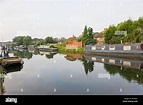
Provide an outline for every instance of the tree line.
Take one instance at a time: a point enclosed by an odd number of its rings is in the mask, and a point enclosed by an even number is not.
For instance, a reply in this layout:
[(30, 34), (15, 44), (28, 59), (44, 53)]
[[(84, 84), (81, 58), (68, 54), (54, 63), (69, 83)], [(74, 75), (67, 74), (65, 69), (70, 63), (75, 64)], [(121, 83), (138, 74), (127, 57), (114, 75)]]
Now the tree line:
[(138, 20), (134, 20), (130, 19), (126, 20), (125, 21), (120, 23), (116, 26), (115, 25), (111, 25), (107, 28), (105, 30), (103, 34), (104, 34), (104, 40), (106, 44), (113, 44), (128, 43), (141, 43), (143, 36), (143, 17), (139, 17), (141, 18), (138, 18)]
[(31, 36), (17, 36), (13, 38), (13, 42), (16, 42), (16, 45), (19, 45), (17, 46), (21, 45), (28, 46), (29, 45), (33, 45), (37, 46), (41, 45), (45, 45), (49, 43), (58, 43), (59, 41), (62, 42), (66, 40), (66, 38), (62, 37), (58, 39), (59, 38), (54, 38), (50, 36), (48, 36), (44, 39), (38, 38), (33, 38), (32, 40)]

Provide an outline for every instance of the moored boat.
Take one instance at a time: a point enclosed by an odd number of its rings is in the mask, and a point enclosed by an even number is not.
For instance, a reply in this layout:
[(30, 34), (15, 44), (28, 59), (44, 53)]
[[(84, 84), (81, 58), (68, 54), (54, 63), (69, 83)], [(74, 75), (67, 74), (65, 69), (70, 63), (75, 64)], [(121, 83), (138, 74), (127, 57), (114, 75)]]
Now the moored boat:
[(18, 57), (6, 57), (8, 58), (3, 58), (0, 60), (0, 64), (5, 67), (7, 66), (20, 64), (24, 64), (24, 62), (22, 58)]
[(85, 48), (84, 54), (85, 52), (85, 54), (89, 54), (105, 56), (121, 57), (130, 58), (139, 58), (143, 59), (143, 43), (135, 43), (131, 44), (103, 44), (87, 45)]

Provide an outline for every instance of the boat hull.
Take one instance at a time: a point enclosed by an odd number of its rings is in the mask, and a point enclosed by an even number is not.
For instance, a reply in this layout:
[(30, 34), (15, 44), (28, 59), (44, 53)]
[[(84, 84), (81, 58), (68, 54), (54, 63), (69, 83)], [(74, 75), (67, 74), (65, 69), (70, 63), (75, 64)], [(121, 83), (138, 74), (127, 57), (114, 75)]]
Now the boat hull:
[(1, 61), (1, 65), (5, 67), (8, 66), (13, 65), (24, 64), (24, 60), (23, 62), (22, 58), (18, 57), (10, 57), (6, 58), (3, 58)]

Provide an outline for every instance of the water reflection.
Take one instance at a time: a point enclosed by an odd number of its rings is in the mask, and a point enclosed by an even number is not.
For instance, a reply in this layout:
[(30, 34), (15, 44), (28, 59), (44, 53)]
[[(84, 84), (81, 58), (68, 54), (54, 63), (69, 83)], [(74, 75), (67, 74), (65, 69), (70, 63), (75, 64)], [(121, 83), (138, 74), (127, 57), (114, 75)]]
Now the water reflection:
[(81, 61), (84, 67), (85, 73), (88, 74), (88, 72), (92, 72), (94, 69), (94, 63), (95, 62), (86, 60), (84, 56), (79, 54), (66, 54), (68, 55), (64, 56), (68, 61), (76, 61), (77, 60)]
[(16, 56), (20, 56), (18, 57), (24, 58), (31, 59), (33, 55), (32, 53), (27, 50), (22, 51), (16, 50), (17, 51), (13, 51), (13, 55)]
[(45, 58), (52, 59), (54, 56), (55, 54), (56, 56), (57, 52), (51, 52), (41, 51), (34, 49), (36, 50), (22, 50), (22, 51), (20, 50), (16, 50), (12, 51), (14, 56), (18, 56), (22, 58), (24, 58), (31, 59), (34, 53), (35, 56), (36, 55), (44, 55), (47, 57)]
[[(8, 73), (14, 72), (18, 72), (19, 71), (23, 68), (23, 64), (17, 64), (15, 65), (14, 65), (10, 66), (12, 65), (5, 67), (4, 67), (0, 65), (0, 95), (4, 95), (5, 91), (6, 92), (5, 88), (3, 84), (4, 83), (4, 79), (8, 77), (8, 75), (7, 77)], [(10, 76), (9, 78), (11, 78)]]
[(0, 65), (0, 95), (3, 95), (5, 92), (5, 88), (3, 84), (4, 82), (4, 77), (5, 73), (2, 67)]
[(78, 54), (68, 54), (64, 57), (68, 60), (71, 61), (82, 60), (83, 56), (82, 58), (82, 55)]
[(127, 82), (135, 82), (139, 84), (143, 84), (143, 61), (141, 60), (136, 60), (126, 59), (106, 57), (101, 56), (85, 55), (86, 60), (90, 62), (90, 61), (103, 63), (104, 64), (104, 68), (108, 73), (109, 71), (110, 75), (114, 75), (118, 73), (118, 74), (127, 80), (129, 81)]
[(87, 74), (90, 72), (91, 73), (94, 69), (94, 62), (93, 61), (89, 61), (84, 58), (83, 58), (82, 62), (83, 61), (82, 65), (83, 64), (86, 75)]
[(51, 53), (45, 54), (46, 58), (51, 59), (55, 56), (54, 55), (58, 54), (56, 52), (54, 53), (55, 52)]

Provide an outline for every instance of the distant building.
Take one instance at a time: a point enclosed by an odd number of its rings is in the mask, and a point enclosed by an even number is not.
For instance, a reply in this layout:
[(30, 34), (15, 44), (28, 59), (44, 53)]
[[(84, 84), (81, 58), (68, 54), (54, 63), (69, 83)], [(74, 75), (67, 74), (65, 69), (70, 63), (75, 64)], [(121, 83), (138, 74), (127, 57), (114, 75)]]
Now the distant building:
[(72, 41), (74, 42), (67, 42), (66, 45), (66, 49), (76, 49), (80, 47), (82, 47), (82, 42)]
[(96, 33), (94, 36), (94, 37), (97, 41), (97, 44), (103, 44), (104, 42), (104, 37), (103, 32), (99, 32), (101, 33)]
[(73, 34), (71, 38), (70, 36), (66, 41), (66, 49), (79, 49), (77, 48), (82, 47), (82, 42), (77, 42), (77, 39)]
[(16, 43), (14, 42), (0, 42), (0, 46), (8, 46), (6, 47), (10, 48), (14, 45), (16, 45)]

